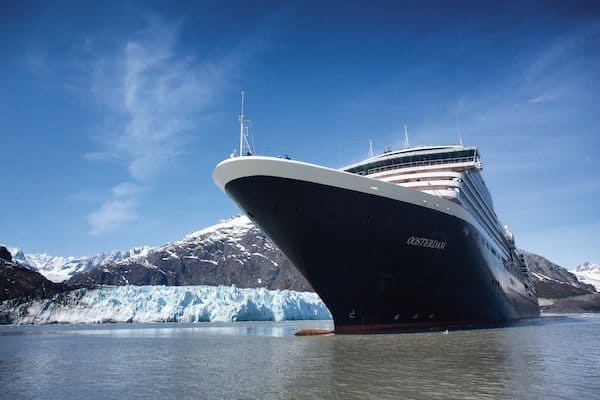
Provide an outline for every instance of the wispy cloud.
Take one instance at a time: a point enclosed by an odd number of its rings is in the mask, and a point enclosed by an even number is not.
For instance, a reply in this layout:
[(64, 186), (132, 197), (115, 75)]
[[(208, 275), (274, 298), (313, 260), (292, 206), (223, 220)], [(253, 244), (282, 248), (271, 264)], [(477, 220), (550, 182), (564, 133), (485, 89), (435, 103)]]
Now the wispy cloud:
[(94, 235), (99, 235), (116, 230), (124, 224), (134, 222), (139, 218), (136, 211), (137, 201), (133, 193), (127, 190), (123, 190), (123, 185), (130, 186), (129, 182), (124, 184), (118, 185), (113, 188), (113, 197), (103, 202), (101, 206), (95, 211), (88, 215), (88, 221), (91, 227), (90, 233)]
[(137, 200), (143, 187), (148, 186), (162, 171), (175, 163), (191, 132), (197, 133), (198, 121), (208, 113), (207, 108), (213, 101), (217, 92), (225, 86), (228, 77), (237, 65), (236, 49), (218, 60), (200, 60), (193, 56), (184, 54), (177, 50), (180, 22), (167, 22), (154, 18), (149, 20), (148, 27), (126, 39), (114, 57), (99, 57), (93, 68), (92, 91), (107, 102), (118, 117), (111, 127), (111, 131), (102, 135), (100, 148), (84, 155), (90, 161), (118, 161), (127, 167), (130, 180), (115, 186), (110, 196), (102, 202), (99, 208), (90, 213), (87, 218), (93, 235), (99, 235), (113, 231), (138, 219)]
[[(597, 72), (600, 67), (600, 56), (593, 50), (600, 42), (600, 21), (581, 26), (550, 41), (546, 46), (530, 53), (528, 58), (516, 59), (513, 73), (496, 82), (492, 82), (483, 89), (464, 96), (457, 100), (453, 112), (460, 117), (463, 130), (470, 141), (484, 141), (491, 144), (512, 144), (511, 155), (524, 159), (532, 159), (533, 154), (522, 154), (530, 149), (522, 144), (535, 141), (537, 150), (536, 155), (544, 156), (535, 162), (551, 162), (558, 156), (572, 157), (570, 153), (581, 150), (576, 146), (570, 146), (554, 157), (545, 158), (547, 149), (555, 150), (557, 145), (568, 143), (587, 137), (585, 133), (580, 131), (576, 138), (568, 131), (577, 117), (588, 118), (592, 115), (588, 109), (591, 104), (597, 104)], [(432, 130), (448, 130), (441, 127), (433, 126)], [(517, 156), (514, 151), (521, 152)]]
[(200, 54), (180, 37), (182, 22), (165, 20), (153, 14), (146, 14), (144, 27), (118, 36), (89, 34), (76, 43), (72, 43), (57, 57), (51, 45), (43, 42), (36, 47), (30, 48), (22, 61), (31, 71), (44, 78), (49, 84), (58, 86), (87, 102), (93, 102), (96, 109), (104, 111), (101, 126), (93, 128), (94, 134), (90, 135), (96, 146), (81, 156), (88, 161), (110, 163), (123, 166), (127, 172), (128, 180), (115, 185), (110, 192), (102, 196), (97, 188), (69, 195), (69, 199), (99, 205), (86, 216), (92, 235), (102, 235), (142, 219), (137, 210), (143, 192), (151, 188), (167, 168), (177, 168), (181, 155), (187, 151), (186, 145), (203, 135), (202, 125), (216, 114), (212, 111), (217, 98), (239, 74), (241, 67), (255, 55), (271, 47), (271, 39), (279, 30), (281, 13), (266, 19), (261, 27), (230, 48), (213, 48), (206, 54)]

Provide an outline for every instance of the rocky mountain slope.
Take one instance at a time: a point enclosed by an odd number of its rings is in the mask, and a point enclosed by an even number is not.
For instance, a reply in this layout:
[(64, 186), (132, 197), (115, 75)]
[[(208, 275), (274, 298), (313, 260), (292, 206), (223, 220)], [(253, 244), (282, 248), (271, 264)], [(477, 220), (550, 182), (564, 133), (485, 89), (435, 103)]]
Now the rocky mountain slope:
[(144, 255), (109, 264), (75, 276), (68, 281), (69, 284), (84, 285), (108, 284), (116, 285), (234, 285), (244, 288), (286, 289), (300, 291), (312, 291), (311, 287), (297, 270), (264, 234), (245, 216), (239, 216), (205, 229), (194, 232), (177, 241), (164, 246), (148, 250)]
[(533, 282), (538, 293), (538, 297), (552, 299), (578, 296), (596, 292), (594, 286), (579, 281), (574, 274), (541, 256), (522, 250), (521, 250), (524, 255), (532, 274)]

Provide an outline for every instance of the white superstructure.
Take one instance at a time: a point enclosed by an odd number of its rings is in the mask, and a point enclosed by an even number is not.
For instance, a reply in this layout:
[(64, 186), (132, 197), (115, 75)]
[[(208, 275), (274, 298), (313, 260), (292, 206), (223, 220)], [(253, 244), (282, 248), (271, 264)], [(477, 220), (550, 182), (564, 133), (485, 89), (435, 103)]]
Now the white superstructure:
[(387, 151), (382, 154), (342, 168), (344, 171), (395, 184), (449, 200), (464, 207), (479, 223), (493, 241), (492, 251), (506, 263), (511, 257), (506, 248), (514, 248), (514, 241), (509, 239), (494, 210), (492, 198), (480, 174), (482, 166), (478, 149), (474, 146), (452, 145), (426, 146), (410, 148), (394, 151)]
[[(459, 194), (463, 185), (463, 178), (469, 170), (479, 171), (482, 167), (476, 147), (454, 146), (430, 146), (425, 147), (410, 148), (396, 151), (388, 151), (382, 154), (343, 168), (345, 171), (419, 190), (440, 197), (459, 202)], [(487, 200), (492, 201), (485, 188)]]

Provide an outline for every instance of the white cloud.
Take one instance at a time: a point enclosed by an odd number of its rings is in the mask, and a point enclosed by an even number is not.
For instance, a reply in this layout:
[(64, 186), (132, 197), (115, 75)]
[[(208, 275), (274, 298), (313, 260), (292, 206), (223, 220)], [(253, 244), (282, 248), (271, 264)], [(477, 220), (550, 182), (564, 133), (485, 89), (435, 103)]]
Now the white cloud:
[(123, 182), (113, 187), (112, 192), (112, 197), (107, 200), (104, 200), (99, 208), (88, 215), (87, 220), (91, 227), (90, 233), (97, 236), (117, 230), (124, 225), (138, 220), (138, 215), (136, 210), (137, 202), (137, 195), (144, 189), (139, 184), (132, 182)]
[(99, 235), (116, 230), (125, 224), (136, 221), (138, 217), (135, 207), (136, 207), (136, 203), (133, 199), (117, 197), (103, 202), (100, 208), (88, 215), (88, 221), (91, 227), (90, 233), (94, 235)]
[(97, 235), (116, 230), (128, 223), (140, 220), (136, 208), (143, 192), (155, 183), (164, 169), (177, 166), (178, 159), (192, 136), (201, 137), (201, 122), (212, 117), (210, 107), (217, 95), (225, 89), (227, 84), (238, 72), (240, 66), (257, 53), (270, 47), (270, 37), (274, 36), (283, 19), (281, 13), (267, 19), (253, 34), (248, 35), (231, 49), (215, 49), (218, 56), (200, 58), (192, 52), (185, 53), (185, 44), (179, 41), (181, 23), (146, 15), (146, 26), (121, 39), (108, 35), (92, 33), (70, 44), (67, 53), (57, 57), (48, 45), (41, 44), (29, 50), (22, 61), (31, 70), (85, 101), (93, 100), (98, 109), (104, 111), (102, 126), (93, 128), (96, 134), (92, 136), (98, 146), (83, 154), (83, 158), (91, 162), (107, 162), (123, 165), (129, 175), (128, 182), (115, 185), (108, 194), (99, 193), (97, 188), (68, 195), (69, 200), (98, 204), (98, 208), (87, 215), (91, 233)]
[(555, 91), (547, 91), (539, 95), (528, 100), (529, 103), (542, 103), (551, 101), (556, 100), (560, 97), (559, 93)]
[(174, 165), (191, 133), (197, 134), (199, 120), (204, 117), (216, 94), (224, 87), (226, 79), (237, 64), (236, 48), (220, 60), (198, 60), (194, 57), (179, 53), (176, 49), (180, 24), (151, 19), (145, 29), (128, 38), (114, 57), (98, 57), (97, 64), (93, 67), (92, 92), (108, 105), (119, 118), (111, 122), (110, 133), (101, 135), (101, 148), (83, 156), (90, 161), (118, 161), (126, 166), (131, 180), (113, 187), (111, 196), (103, 202), (98, 209), (89, 214), (88, 219), (93, 234), (97, 235), (112, 231), (137, 219), (136, 206), (140, 192), (157, 178), (164, 169)]
[(193, 57), (178, 56), (175, 52), (179, 23), (166, 24), (155, 20), (140, 34), (134, 38), (128, 39), (116, 63), (121, 66), (120, 73), (109, 86), (117, 86), (117, 90), (111, 91), (121, 94), (116, 105), (125, 118), (115, 140), (108, 144), (106, 151), (126, 161), (130, 175), (137, 181), (146, 181), (155, 176), (179, 154), (183, 140), (182, 136), (196, 128), (194, 122), (212, 101), (215, 92), (223, 86), (226, 63), (198, 62)]
[(142, 190), (141, 186), (131, 182), (124, 182), (117, 185), (112, 189), (114, 196), (120, 198), (135, 195), (141, 192)]

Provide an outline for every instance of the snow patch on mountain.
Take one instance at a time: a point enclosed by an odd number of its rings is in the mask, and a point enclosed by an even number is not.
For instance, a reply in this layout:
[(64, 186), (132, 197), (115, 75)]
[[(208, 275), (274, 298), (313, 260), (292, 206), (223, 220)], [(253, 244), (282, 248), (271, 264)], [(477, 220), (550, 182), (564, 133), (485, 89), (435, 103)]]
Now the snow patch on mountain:
[(589, 262), (584, 263), (569, 270), (569, 271), (577, 276), (580, 281), (594, 286), (598, 292), (600, 289), (600, 265)]
[(14, 261), (23, 266), (38, 272), (51, 281), (56, 283), (65, 281), (76, 275), (106, 264), (119, 262), (128, 259), (134, 259), (145, 256), (154, 248), (146, 246), (136, 247), (126, 251), (114, 250), (86, 257), (68, 257), (52, 256), (45, 253), (24, 253), (20, 248), (13, 248), (6, 246), (12, 255)]
[(210, 237), (213, 240), (221, 240), (225, 239), (232, 240), (240, 240), (250, 229), (256, 229), (255, 226), (247, 216), (237, 215), (229, 219), (223, 220), (216, 224), (200, 230), (192, 232), (173, 244), (180, 244), (197, 241), (198, 238)]
[(331, 319), (331, 315), (325, 305), (315, 293), (283, 290), (251, 289), (243, 289), (232, 286), (114, 286), (95, 289), (81, 289), (57, 295), (50, 299), (36, 299), (19, 304), (18, 300), (11, 300), (0, 303), (0, 321), (16, 324), (72, 323), (133, 322), (139, 323), (162, 322), (192, 322), (267, 321)]
[(247, 250), (245, 246), (240, 243), (250, 233), (261, 235), (258, 229), (247, 216), (237, 215), (229, 219), (223, 220), (216, 224), (200, 230), (187, 234), (180, 240), (169, 243), (160, 249), (167, 251), (172, 251), (171, 249), (177, 249), (183, 247), (192, 247), (201, 244), (222, 242), (229, 244), (241, 254), (245, 256), (250, 256), (251, 252)]

